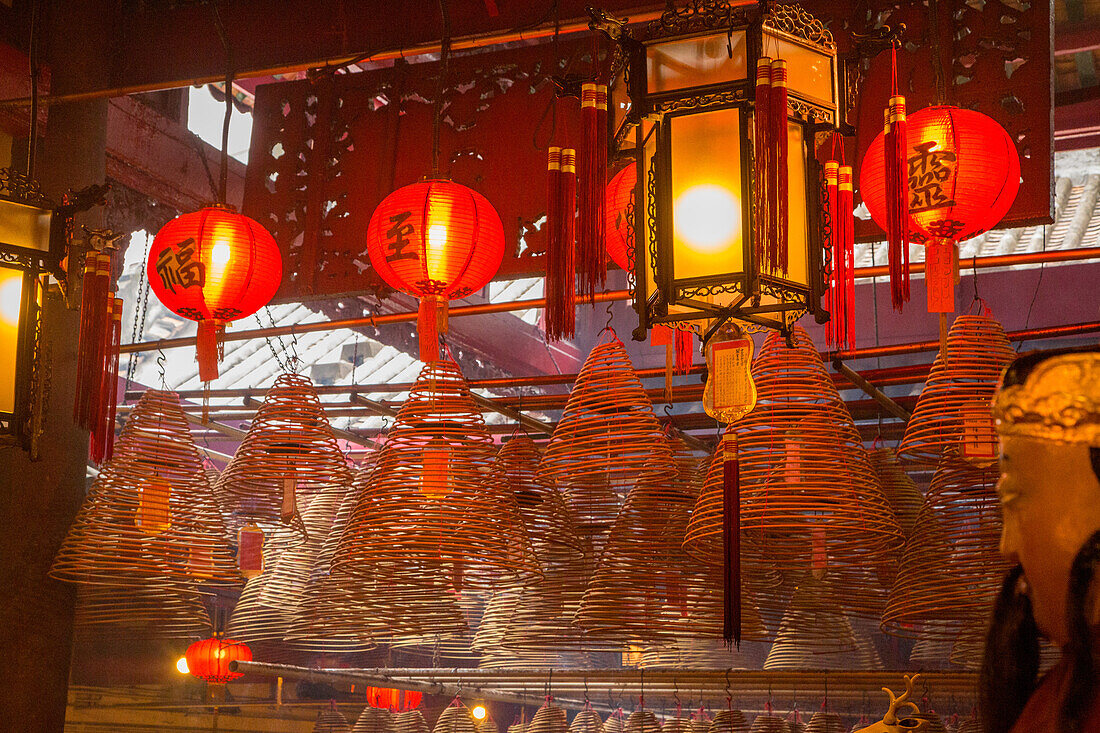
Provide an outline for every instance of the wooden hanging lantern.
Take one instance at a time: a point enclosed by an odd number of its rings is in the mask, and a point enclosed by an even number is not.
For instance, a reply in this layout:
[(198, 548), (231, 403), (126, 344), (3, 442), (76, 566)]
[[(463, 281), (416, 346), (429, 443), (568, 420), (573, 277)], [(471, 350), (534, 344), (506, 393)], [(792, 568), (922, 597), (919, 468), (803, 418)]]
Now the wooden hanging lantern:
[(379, 688), (367, 687), (367, 696), (368, 706), (363, 709), (352, 729), (352, 733), (396, 733), (394, 714), (388, 705), (381, 705), (382, 697), (373, 695), (373, 691)]
[(439, 347), (437, 333), (446, 332), (446, 309), (448, 300), (464, 297), (483, 288), (496, 273), (501, 263), (505, 247), (502, 223), (492, 205), (479, 193), (467, 187), (445, 179), (431, 179), (402, 187), (385, 198), (374, 211), (367, 228), (367, 249), (372, 266), (382, 279), (392, 287), (420, 299), (419, 330), (421, 360), (430, 364), (438, 359)]
[(164, 306), (181, 317), (198, 322), (197, 352), (201, 381), (208, 382), (218, 377), (218, 338), (228, 322), (247, 317), (269, 303), (280, 285), (282, 277), (281, 255), (274, 239), (266, 229), (254, 220), (225, 205), (213, 205), (177, 217), (160, 229), (150, 246), (146, 268), (150, 287)]
[(1001, 325), (990, 316), (958, 316), (947, 335), (946, 352), (937, 356), (897, 451), (901, 460), (936, 466), (942, 458), (966, 461), (978, 467), (989, 466), (996, 462), (998, 449), (990, 405), (1004, 369), (1016, 355)]
[[(634, 300), (640, 323), (634, 337), (641, 340), (654, 324), (705, 319), (739, 318), (784, 330), (806, 311), (825, 319), (819, 300), (824, 290), (819, 165), (812, 152), (815, 132), (836, 129), (841, 92), (832, 32), (802, 9), (780, 4), (727, 6), (688, 3), (637, 29), (603, 15), (591, 24), (619, 43), (627, 65), (629, 112), (618, 121), (614, 139), (620, 148), (632, 148), (637, 166), (632, 227), (639, 243), (634, 262)], [(774, 49), (777, 59), (762, 56), (763, 48)], [(621, 97), (624, 89), (612, 88), (612, 97)]]
[(562, 415), (547, 445), (541, 468), (542, 476), (563, 491), (577, 522), (578, 532), (598, 545), (614, 520), (626, 492), (639, 481), (669, 475), (673, 470), (670, 451), (647, 395), (620, 340), (611, 332), (609, 337), (593, 348), (581, 369)]
[(231, 663), (237, 661), (251, 661), (253, 657), (250, 648), (243, 643), (230, 639), (214, 637), (192, 643), (185, 653), (188, 671), (192, 675), (210, 684), (224, 684), (244, 676), (244, 673), (231, 670)]
[[(286, 545), (304, 542), (308, 535), (299, 510), (317, 494), (327, 489), (348, 491), (352, 477), (345, 458), (337, 443), (313, 384), (306, 376), (287, 372), (279, 376), (265, 397), (230, 463), (221, 474), (217, 490), (227, 503), (235, 525), (230, 528), (235, 533), (249, 522), (254, 523), (268, 535), (264, 541), (265, 548), (276, 551), (273, 541)], [(290, 527), (290, 533), (278, 531)]]
[(173, 587), (180, 591), (197, 592), (206, 586), (235, 584), (240, 581), (229, 548), (224, 543), (225, 531), (188, 424), (175, 393), (148, 389), (132, 410), (115, 447), (114, 457), (103, 467), (59, 550), (50, 575), (68, 582), (144, 588)]
[(996, 467), (978, 468), (961, 462), (945, 460), (934, 475), (913, 531), (906, 543), (882, 621), (883, 631), (902, 636), (951, 636), (961, 623), (984, 623), (993, 600), (1009, 566), (998, 550), (1002, 522), (996, 488), (999, 472)]

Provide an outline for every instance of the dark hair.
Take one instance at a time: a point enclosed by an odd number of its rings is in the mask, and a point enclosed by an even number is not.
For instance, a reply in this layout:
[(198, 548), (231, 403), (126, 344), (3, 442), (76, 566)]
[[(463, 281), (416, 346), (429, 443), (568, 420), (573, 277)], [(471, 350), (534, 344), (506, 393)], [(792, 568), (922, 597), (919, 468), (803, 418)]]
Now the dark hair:
[[(1019, 717), (1027, 700), (1037, 687), (1039, 660), (1039, 633), (1035, 624), (1030, 601), (1025, 594), (1017, 593), (1017, 584), (1022, 575), (1022, 567), (1017, 566), (1006, 577), (993, 609), (979, 681), (979, 704), (985, 733), (1008, 733)], [(1093, 655), (1091, 630), (1088, 623), (1086, 605), (1094, 569), (1100, 558), (1100, 531), (1096, 531), (1084, 544), (1075, 557), (1070, 570), (1066, 609), (1069, 638), (1064, 654), (1071, 665), (1067, 692), (1060, 713), (1061, 728), (1067, 731), (1078, 731), (1096, 690), (1096, 661)], [(1075, 347), (1061, 349), (1029, 352), (1019, 355), (1003, 374), (1002, 387), (1021, 385), (1038, 365), (1050, 358), (1071, 353), (1100, 353), (1100, 347)], [(1093, 471), (1100, 481), (1100, 448), (1090, 446), (1089, 455)]]

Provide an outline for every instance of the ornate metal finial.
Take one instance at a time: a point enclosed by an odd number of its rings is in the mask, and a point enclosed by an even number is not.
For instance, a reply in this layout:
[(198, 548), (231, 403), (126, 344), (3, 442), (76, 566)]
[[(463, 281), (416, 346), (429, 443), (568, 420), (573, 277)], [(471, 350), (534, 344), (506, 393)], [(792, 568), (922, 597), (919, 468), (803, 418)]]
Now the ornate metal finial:
[(835, 49), (836, 45), (831, 31), (826, 28), (823, 22), (797, 3), (768, 3), (763, 26), (804, 39), (818, 46)]
[(907, 29), (905, 23), (899, 23), (895, 26), (884, 25), (865, 34), (852, 33), (853, 47), (857, 55), (861, 57), (871, 57), (888, 48), (901, 45), (901, 38)]
[(590, 18), (589, 25), (590, 29), (603, 32), (614, 41), (618, 41), (625, 35), (629, 36), (629, 32), (626, 28), (626, 21), (615, 17), (605, 10), (589, 6), (585, 8)]

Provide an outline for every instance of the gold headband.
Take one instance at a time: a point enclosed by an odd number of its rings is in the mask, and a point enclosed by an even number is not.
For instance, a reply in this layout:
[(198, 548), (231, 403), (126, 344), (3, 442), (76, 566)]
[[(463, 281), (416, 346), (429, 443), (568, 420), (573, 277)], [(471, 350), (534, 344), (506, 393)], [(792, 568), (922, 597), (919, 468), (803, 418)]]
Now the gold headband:
[(1004, 436), (1017, 436), (1050, 441), (1100, 446), (1100, 353), (1072, 353), (1052, 357), (1039, 363), (1029, 375), (1024, 384), (1001, 388), (994, 398), (993, 413), (998, 433)]

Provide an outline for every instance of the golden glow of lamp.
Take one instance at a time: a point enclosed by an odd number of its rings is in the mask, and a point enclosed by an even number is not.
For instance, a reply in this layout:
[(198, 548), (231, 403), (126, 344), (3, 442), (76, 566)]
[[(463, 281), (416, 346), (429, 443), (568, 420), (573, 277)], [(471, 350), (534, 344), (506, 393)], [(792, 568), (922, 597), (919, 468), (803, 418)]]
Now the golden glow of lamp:
[[(637, 246), (632, 284), (639, 325), (633, 336), (640, 341), (654, 324), (690, 321), (706, 322), (705, 337), (729, 317), (785, 331), (807, 311), (823, 322), (828, 317), (820, 303), (825, 287), (821, 204), (822, 174), (814, 153), (815, 135), (836, 129), (839, 123), (840, 78), (835, 42), (823, 24), (797, 5), (724, 3), (692, 0), (683, 9), (669, 8), (661, 17), (641, 27), (629, 27), (601, 11), (593, 11), (592, 29), (603, 31), (618, 43), (623, 61), (611, 88), (611, 112), (615, 153), (637, 164), (632, 228)], [(754, 247), (754, 228), (762, 218), (754, 203), (754, 167), (762, 163), (754, 153), (755, 79), (758, 59), (769, 56), (787, 61), (786, 168), (787, 253), (785, 270), (766, 266)]]

